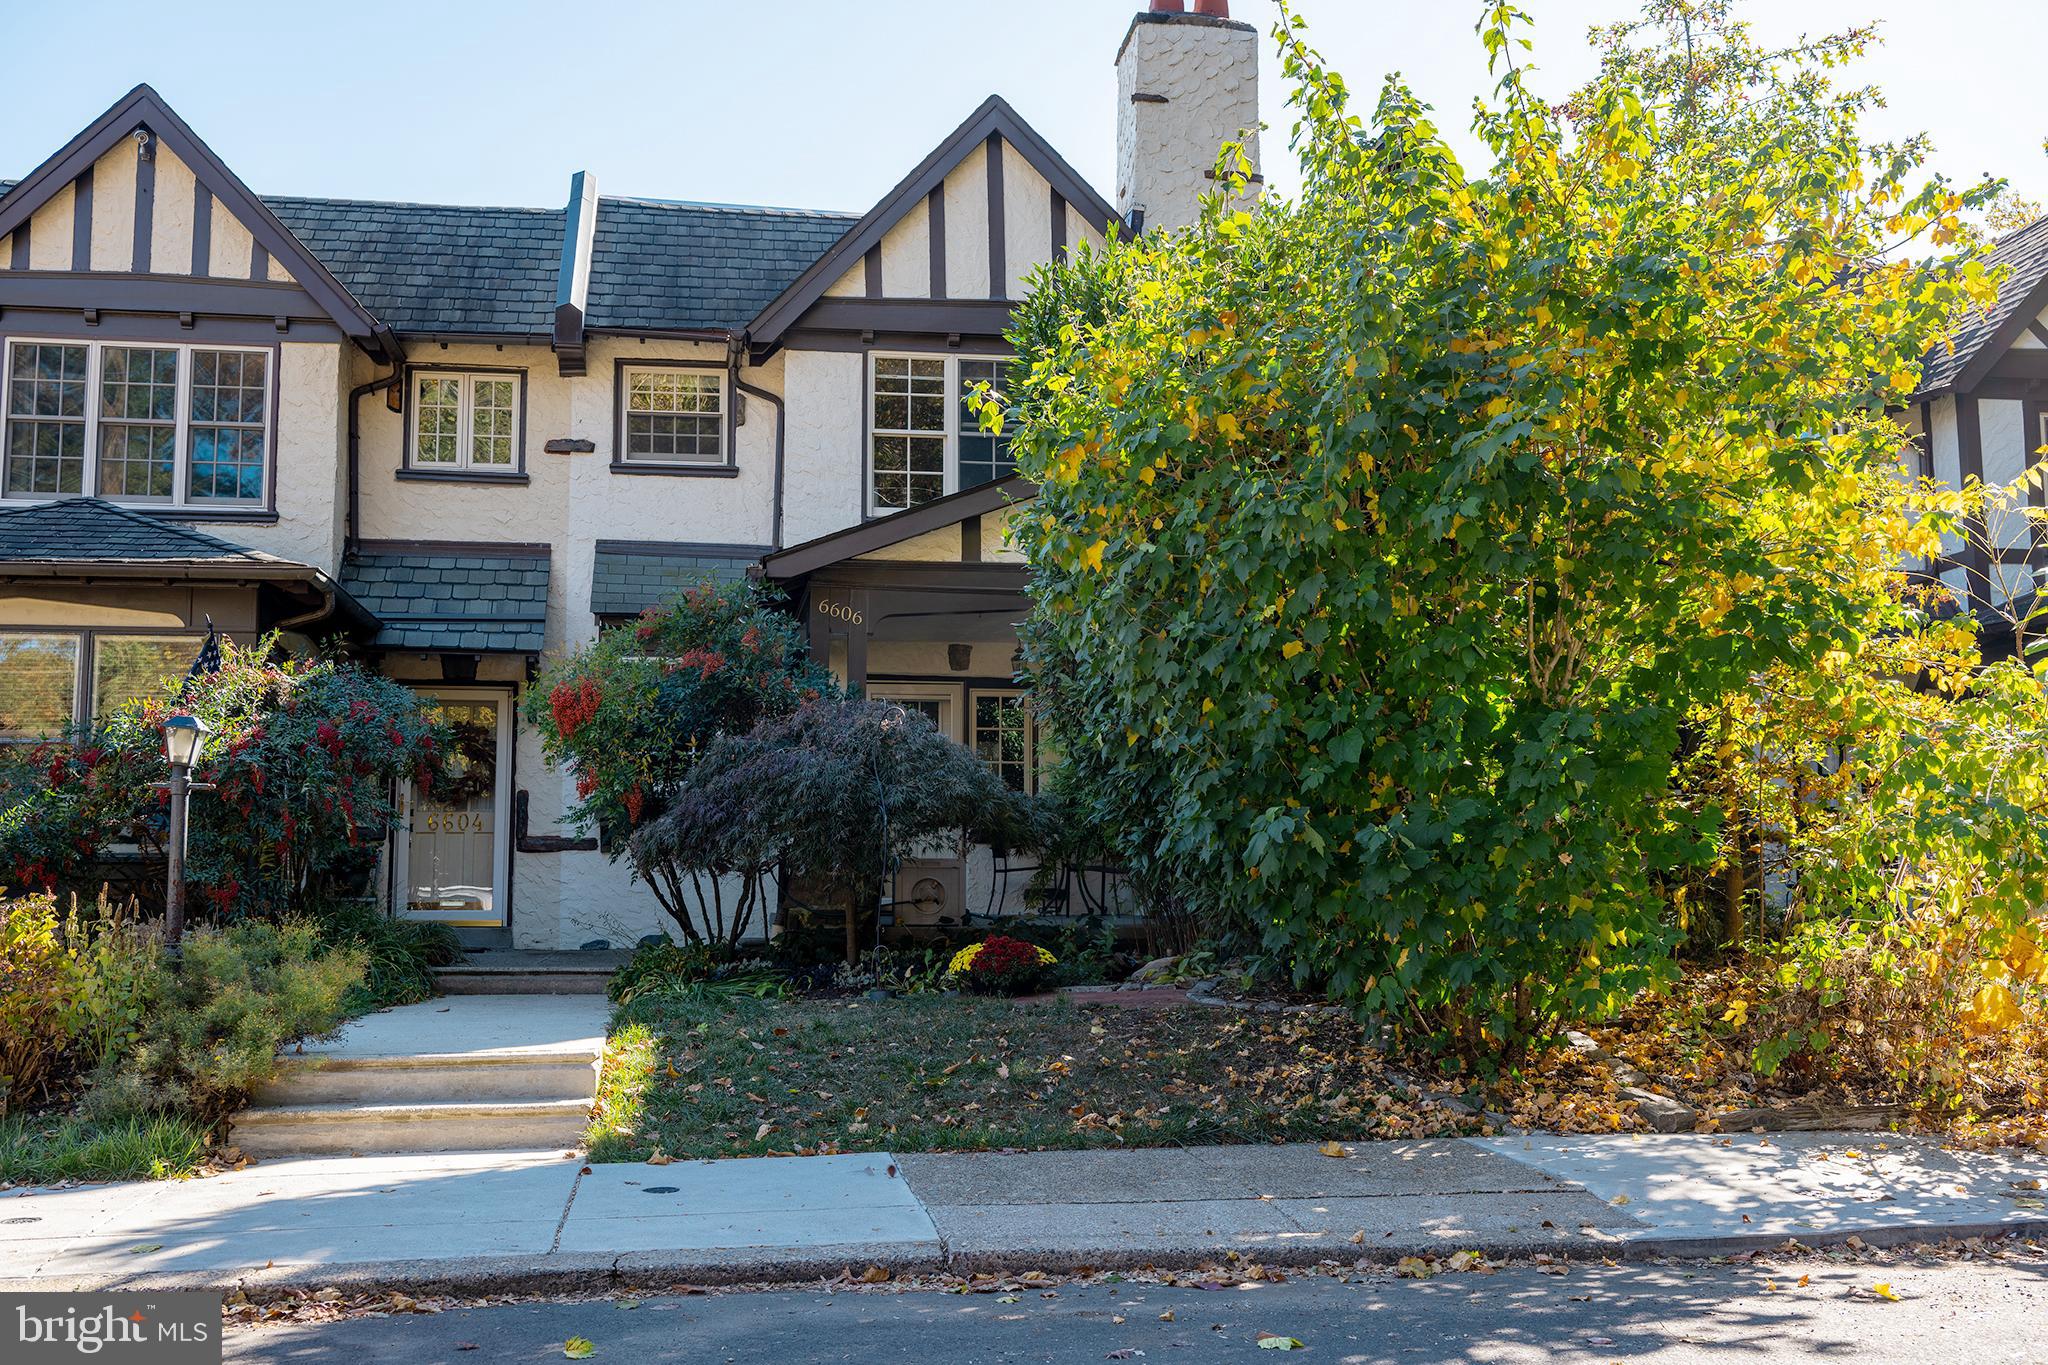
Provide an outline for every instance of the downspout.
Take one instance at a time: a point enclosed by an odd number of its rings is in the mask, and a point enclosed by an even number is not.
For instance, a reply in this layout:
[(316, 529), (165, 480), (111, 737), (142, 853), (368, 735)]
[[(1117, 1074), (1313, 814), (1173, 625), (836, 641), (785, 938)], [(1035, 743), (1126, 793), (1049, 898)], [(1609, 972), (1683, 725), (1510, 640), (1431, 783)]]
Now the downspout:
[(381, 339), (393, 371), (388, 375), (355, 387), (350, 392), (346, 434), (347, 480), (343, 553), (344, 559), (352, 552), (359, 539), (360, 493), (360, 401), (369, 394), (393, 388), (402, 376), (405, 360), (403, 350), (395, 337), (387, 334)]
[(738, 391), (761, 399), (771, 405), (775, 411), (776, 431), (775, 435), (771, 538), (771, 549), (783, 549), (786, 424), (784, 402), (782, 398), (768, 391), (742, 381), (739, 377), (739, 365), (742, 342), (736, 338), (729, 345), (729, 360), (732, 382)]

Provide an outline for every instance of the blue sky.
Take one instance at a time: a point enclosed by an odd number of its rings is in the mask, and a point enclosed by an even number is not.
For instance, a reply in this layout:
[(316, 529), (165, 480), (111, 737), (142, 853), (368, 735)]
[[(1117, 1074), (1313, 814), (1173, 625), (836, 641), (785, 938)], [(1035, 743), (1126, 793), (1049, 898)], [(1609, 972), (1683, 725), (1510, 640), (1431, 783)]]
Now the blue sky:
[[(353, 0), (340, 6), (216, 0), (195, 7), (103, 0), (62, 6), (6, 0), (8, 114), (0, 123), (0, 178), (26, 173), (134, 83), (148, 80), (258, 192), (545, 206), (562, 203), (571, 171), (590, 168), (607, 194), (861, 210), (873, 203), (989, 92), (1001, 92), (1106, 195), (1113, 193), (1113, 52), (1140, 0), (582, 0), (572, 3)], [(1872, 17), (1884, 19), (1890, 43), (1867, 71), (1891, 96), (1883, 132), (1933, 131), (1944, 171), (1967, 179), (1989, 170), (2048, 200), (2048, 110), (2037, 77), (2048, 44), (2048, 5), (2035, 0), (1751, 0), (1765, 34), (1790, 37), (1792, 22), (1817, 31)], [(1477, 0), (1299, 0), (1323, 51), (1365, 92), (1398, 67), (1438, 109), (1446, 129), (1463, 129), (1470, 100), (1488, 84), (1472, 27)], [(1542, 84), (1561, 93), (1590, 69), (1585, 26), (1627, 13), (1631, 0), (1520, 0), (1535, 17)], [(1269, 52), (1263, 82), (1272, 181), (1286, 191), (1284, 92)], [(1272, 0), (1237, 0), (1236, 16), (1270, 25)]]

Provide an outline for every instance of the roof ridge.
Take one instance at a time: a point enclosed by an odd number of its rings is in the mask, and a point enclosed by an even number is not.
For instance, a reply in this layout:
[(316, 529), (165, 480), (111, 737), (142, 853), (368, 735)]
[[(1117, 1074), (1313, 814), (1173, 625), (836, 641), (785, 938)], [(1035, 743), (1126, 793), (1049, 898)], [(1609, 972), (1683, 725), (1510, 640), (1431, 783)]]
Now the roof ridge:
[(745, 204), (732, 202), (685, 200), (633, 195), (599, 195), (599, 203), (612, 202), (648, 207), (829, 218), (854, 220), (861, 216), (857, 211), (806, 208), (790, 206)]
[(295, 203), (446, 210), (458, 212), (502, 212), (541, 215), (560, 215), (564, 209), (503, 204), (466, 204), (411, 200), (399, 200), (327, 195), (277, 195), (265, 194), (258, 196), (266, 203)]

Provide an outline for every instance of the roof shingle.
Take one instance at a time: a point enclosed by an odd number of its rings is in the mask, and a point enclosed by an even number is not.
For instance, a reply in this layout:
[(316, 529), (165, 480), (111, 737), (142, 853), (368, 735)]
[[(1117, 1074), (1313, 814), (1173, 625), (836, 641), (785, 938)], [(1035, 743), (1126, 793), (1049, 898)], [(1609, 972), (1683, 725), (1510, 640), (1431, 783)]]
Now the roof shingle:
[(682, 589), (710, 579), (726, 582), (742, 580), (769, 547), (605, 541), (596, 542), (591, 591), (591, 612), (598, 616), (631, 616), (659, 604)]
[(1920, 390), (1924, 393), (1940, 392), (1955, 384), (1980, 350), (1991, 343), (2048, 276), (2048, 217), (2043, 217), (2000, 238), (1989, 255), (1987, 266), (2008, 266), (2008, 275), (2000, 287), (1997, 301), (1991, 309), (1968, 313), (1954, 337), (1952, 346), (1936, 346), (1924, 361)]
[(343, 566), (342, 586), (384, 624), (373, 644), (384, 648), (478, 652), (537, 653), (543, 648), (550, 558), (527, 550), (508, 551), (500, 547), (448, 545), (409, 550), (367, 550), (354, 553)]
[[(563, 210), (454, 206), (300, 197), (269, 197), (264, 203), (376, 318), (400, 333), (542, 336), (551, 333), (564, 226)], [(853, 215), (781, 209), (600, 198), (586, 324), (597, 329), (664, 331), (739, 329), (846, 232)]]
[(0, 562), (157, 563), (246, 564), (252, 566), (280, 566), (292, 562), (237, 545), (182, 524), (88, 496), (0, 509)]

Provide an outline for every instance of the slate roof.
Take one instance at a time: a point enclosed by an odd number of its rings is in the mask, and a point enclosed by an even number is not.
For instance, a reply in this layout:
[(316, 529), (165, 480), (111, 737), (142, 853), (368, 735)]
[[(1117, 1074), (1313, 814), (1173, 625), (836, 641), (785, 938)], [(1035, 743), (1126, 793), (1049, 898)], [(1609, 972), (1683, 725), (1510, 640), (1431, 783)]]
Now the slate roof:
[(1998, 239), (1989, 257), (1988, 266), (2005, 265), (2010, 269), (1995, 305), (1989, 310), (1970, 313), (1954, 338), (1953, 349), (1939, 345), (1929, 353), (1923, 367), (1921, 392), (1939, 392), (1954, 384), (1978, 352), (1993, 341), (2048, 278), (2048, 217), (2043, 217)]
[(591, 613), (600, 616), (632, 616), (707, 578), (733, 582), (745, 578), (750, 567), (758, 563), (769, 547), (675, 543), (600, 541), (596, 542), (591, 591)]
[[(269, 197), (263, 202), (377, 318), (397, 332), (539, 336), (551, 333), (564, 227), (563, 210), (456, 206), (300, 197)], [(843, 235), (855, 218), (848, 214), (600, 197), (586, 323), (590, 329), (668, 330), (739, 329)]]
[(342, 586), (384, 624), (373, 644), (379, 648), (477, 652), (537, 653), (543, 648), (549, 573), (549, 556), (534, 547), (454, 546), (372, 547), (355, 552), (342, 567)]
[(89, 496), (15, 507), (0, 507), (0, 563), (19, 562), (246, 564), (252, 567), (292, 566), (292, 561), (236, 545), (182, 524)]

